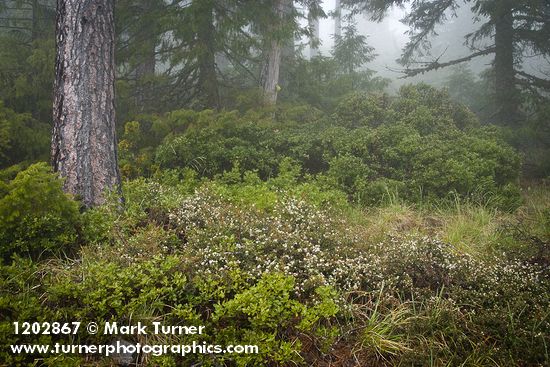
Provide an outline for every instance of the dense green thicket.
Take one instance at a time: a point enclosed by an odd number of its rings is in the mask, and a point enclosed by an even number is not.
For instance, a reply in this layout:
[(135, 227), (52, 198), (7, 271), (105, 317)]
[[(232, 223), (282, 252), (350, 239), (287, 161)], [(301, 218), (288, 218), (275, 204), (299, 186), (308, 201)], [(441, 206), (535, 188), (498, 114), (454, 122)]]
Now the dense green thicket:
[(236, 112), (211, 112), (175, 111), (161, 117), (147, 116), (126, 124), (120, 147), (122, 172), (128, 177), (153, 174), (161, 169), (191, 167), (201, 176), (213, 177), (238, 166), (242, 171), (249, 170), (256, 171), (263, 180), (277, 175), (279, 163), (287, 157), (298, 166), (305, 180), (314, 176), (319, 185), (338, 189), (346, 192), (352, 201), (363, 204), (376, 204), (389, 191), (413, 201), (442, 198), (455, 193), (462, 197), (474, 196), (478, 199), (492, 201), (495, 205), (512, 209), (518, 205), (519, 157), (495, 128), (482, 127), (468, 109), (451, 101), (446, 93), (424, 85), (403, 87), (397, 96), (354, 94), (342, 100), (332, 115), (327, 116), (320, 111), (308, 106), (250, 111), (243, 114)]
[[(280, 164), (280, 174), (263, 182), (255, 172), (234, 169), (213, 180), (199, 179), (192, 170), (165, 170), (154, 179), (139, 178), (125, 183), (126, 208), (122, 213), (117, 200), (75, 216), (80, 222), (79, 238), (83, 245), (77, 259), (57, 258), (35, 263), (15, 255), (1, 266), (0, 311), (5, 317), (0, 325), (2, 344), (67, 342), (64, 336), (18, 336), (11, 333), (12, 321), (42, 321), (46, 320), (96, 322), (117, 321), (121, 324), (161, 322), (166, 325), (183, 324), (207, 326), (205, 334), (196, 336), (149, 336), (147, 343), (168, 343), (258, 344), (260, 354), (163, 356), (145, 355), (141, 361), (149, 365), (175, 366), (200, 362), (206, 365), (346, 365), (357, 358), (368, 365), (537, 365), (549, 363), (547, 351), (550, 329), (548, 309), (550, 286), (546, 259), (539, 254), (519, 257), (509, 252), (475, 256), (436, 239), (437, 223), (428, 226), (429, 238), (406, 230), (407, 222), (397, 223), (400, 229), (392, 234), (390, 222), (384, 225), (385, 235), (375, 241), (367, 239), (375, 227), (356, 220), (341, 191), (326, 191), (311, 183), (298, 183), (299, 172), (289, 159)], [(40, 166), (33, 166), (14, 179), (4, 199), (14, 197), (24, 182), (45, 180), (52, 183), (42, 187), (33, 186), (33, 192), (55, 202), (63, 196), (58, 183)], [(18, 355), (2, 352), (0, 359), (10, 365), (30, 363), (35, 358), (44, 358), (44, 364), (74, 366), (84, 364), (83, 355)], [(112, 335), (89, 336), (84, 330), (78, 336), (79, 343), (112, 343)], [(45, 211), (46, 221), (59, 211), (53, 206)], [(143, 342), (140, 336), (124, 336), (129, 342)], [(16, 229), (27, 228), (22, 221)], [(503, 232), (501, 239), (513, 232)]]
[[(115, 197), (100, 207), (80, 212), (78, 203), (61, 191), (62, 183), (43, 163), (28, 165), (47, 148), (46, 129), (29, 116), (3, 108), (2, 153), (10, 158), (0, 176), (0, 313), (5, 316), (0, 324), (1, 344), (67, 342), (65, 336), (46, 335), (26, 336), (12, 334), (12, 321), (68, 321), (97, 322), (185, 324), (206, 326), (203, 336), (151, 336), (149, 344), (256, 344), (260, 354), (164, 355), (141, 355), (140, 364), (171, 366), (198, 363), (208, 366), (348, 365), (357, 359), (368, 365), (548, 365), (549, 315), (545, 307), (550, 301), (548, 238), (550, 219), (548, 189), (526, 201), (520, 200), (520, 156), (508, 143), (507, 130), (481, 125), (469, 109), (452, 101), (446, 92), (423, 85), (403, 87), (397, 95), (354, 93), (340, 99), (328, 113), (308, 105), (220, 112), (179, 110), (162, 115), (140, 115), (125, 124), (119, 147), (124, 184), (124, 207)], [(77, 355), (16, 355), (4, 350), (0, 352), (0, 363), (28, 366), (38, 359), (51, 366), (112, 363), (107, 359), (90, 359)], [(92, 337), (83, 330), (76, 336), (80, 344), (109, 344), (113, 336), (99, 334)], [(128, 342), (143, 342), (140, 336), (124, 336)]]
[[(550, 166), (549, 161), (546, 157), (550, 156), (550, 124), (549, 103), (535, 92), (525, 91), (522, 96), (526, 116), (521, 125), (503, 129), (506, 141), (522, 154), (522, 176), (526, 179), (543, 179), (550, 176)], [(496, 124), (500, 123), (495, 117), (497, 109), (495, 105), (494, 96), (485, 92), (490, 88), (490, 73), (482, 73), (480, 77), (476, 77), (474, 73), (466, 67), (456, 67), (444, 84), (453, 100), (463, 104), (476, 114), (483, 124)]]
[(30, 114), (20, 114), (4, 106), (0, 99), (0, 169), (4, 169), (10, 166), (24, 162), (34, 162), (38, 160), (47, 160), (49, 152), (49, 140), (50, 128), (48, 124), (42, 123), (32, 118)]
[(16, 177), (7, 184), (0, 182), (0, 244), (0, 257), (7, 259), (15, 253), (36, 258), (61, 251), (66, 251), (76, 247), (78, 220), (79, 222), (78, 204), (61, 191), (61, 182), (44, 163), (39, 163), (30, 166), (25, 170), (18, 173)]

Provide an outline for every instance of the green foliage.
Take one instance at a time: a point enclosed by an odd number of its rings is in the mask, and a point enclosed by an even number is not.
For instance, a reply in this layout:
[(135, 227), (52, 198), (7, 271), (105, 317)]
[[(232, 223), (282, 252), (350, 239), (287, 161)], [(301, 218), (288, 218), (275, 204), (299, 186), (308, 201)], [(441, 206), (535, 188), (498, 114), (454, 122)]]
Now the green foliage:
[(550, 177), (550, 164), (547, 158), (550, 154), (550, 109), (548, 99), (538, 100), (539, 105), (535, 106), (535, 110), (531, 118), (526, 121), (524, 125), (519, 128), (513, 129), (507, 129), (505, 135), (508, 142), (522, 152), (524, 157), (523, 173), (527, 177), (535, 179), (542, 179)]
[[(109, 245), (123, 249), (129, 247), (133, 248), (134, 255), (145, 258), (153, 254), (166, 254), (168, 249), (175, 247), (175, 233), (155, 226), (167, 224), (168, 218), (168, 212), (179, 205), (183, 199), (193, 191), (199, 184), (194, 171), (183, 168), (183, 170), (166, 170), (159, 173), (156, 177), (147, 179), (141, 178), (131, 181), (124, 182), (122, 187), (125, 199), (124, 208), (125, 215), (121, 217), (119, 198), (114, 194), (105, 205), (87, 210), (82, 215), (80, 236), (85, 243), (100, 247)], [(127, 240), (121, 239), (120, 233), (130, 236)], [(139, 246), (133, 247), (138, 242)]]
[(48, 122), (51, 118), (51, 92), (54, 76), (54, 69), (55, 47), (53, 29), (55, 14), (48, 8), (47, 14), (43, 14), (40, 20), (42, 29), (36, 29), (36, 39), (30, 39), (30, 35), (23, 31), (6, 32), (0, 29), (0, 43), (2, 47), (0, 54), (0, 100), (5, 102), (6, 106), (20, 113), (31, 113), (34, 118), (42, 122)]
[(364, 189), (368, 184), (368, 178), (373, 175), (368, 166), (364, 164), (361, 158), (351, 155), (346, 155), (333, 158), (329, 163), (330, 167), (327, 173), (327, 180), (329, 185), (340, 188), (343, 191), (349, 194), (354, 201), (361, 202), (361, 198), (358, 196), (364, 193)]
[[(400, 90), (401, 98), (395, 100), (383, 115), (379, 113), (365, 119), (348, 139), (340, 150), (356, 157), (354, 167), (339, 167), (343, 158), (332, 161), (329, 174), (347, 194), (362, 198), (367, 202), (380, 199), (376, 192), (399, 189), (401, 196), (416, 201), (437, 197), (442, 198), (454, 191), (463, 196), (472, 195), (501, 198), (501, 202), (493, 201), (495, 205), (507, 208), (517, 207), (519, 195), (513, 188), (518, 176), (519, 158), (492, 129), (475, 129), (476, 122), (472, 115), (462, 107), (454, 105), (446, 94), (425, 86), (414, 87), (410, 86)], [(348, 125), (352, 121), (357, 121), (363, 109), (359, 96), (345, 100), (337, 110), (336, 118)], [(376, 111), (371, 102), (367, 102), (365, 110)], [(382, 182), (390, 184), (386, 190), (379, 190)], [(372, 120), (376, 128), (369, 128)], [(377, 104), (386, 103), (382, 98)]]
[(156, 158), (161, 167), (171, 168), (175, 167), (188, 166), (203, 174), (211, 177), (215, 174), (230, 170), (234, 162), (238, 162), (242, 170), (258, 170), (261, 177), (267, 177), (273, 174), (278, 162), (277, 156), (269, 146), (278, 143), (271, 140), (277, 127), (270, 121), (257, 121), (264, 118), (261, 114), (253, 113), (241, 116), (234, 112), (227, 112), (214, 114), (210, 110), (195, 114), (193, 126), (183, 135), (169, 135), (157, 149)]
[(121, 265), (111, 262), (104, 262), (100, 261), (87, 264), (81, 270), (86, 274), (84, 281), (76, 282), (71, 278), (71, 274), (62, 282), (50, 284), (51, 300), (65, 303), (72, 316), (80, 320), (107, 321), (111, 320), (126, 321), (130, 315), (152, 316), (164, 311), (167, 304), (176, 302), (181, 298), (187, 283), (186, 277), (182, 271), (179, 260), (173, 257), (161, 258), (157, 257), (127, 266)]
[(49, 135), (50, 129), (48, 125), (39, 122), (34, 119), (28, 114), (19, 114), (4, 106), (4, 104), (0, 99), (0, 169), (25, 161), (34, 161), (47, 158), (49, 147)]
[(356, 93), (348, 96), (339, 103), (336, 108), (334, 117), (338, 124), (347, 128), (370, 127), (377, 127), (386, 119), (385, 115), (389, 112), (390, 98), (386, 95), (366, 94)]
[(479, 77), (475, 75), (473, 71), (467, 66), (460, 64), (451, 70), (444, 84), (453, 100), (466, 106), (475, 113), (482, 122), (486, 122), (490, 121), (496, 111), (495, 100), (487, 91), (490, 90), (490, 86), (487, 73), (482, 73)]
[(38, 355), (13, 354), (8, 350), (7, 346), (11, 344), (26, 343), (44, 343), (48, 344), (52, 341), (49, 335), (15, 335), (12, 322), (16, 321), (21, 322), (25, 321), (30, 322), (39, 321), (37, 322), (50, 321), (52, 314), (49, 310), (43, 308), (40, 299), (40, 293), (37, 289), (41, 286), (39, 277), (35, 276), (40, 267), (30, 260), (14, 256), (13, 262), (8, 265), (0, 264), (0, 312), (2, 316), (0, 323), (0, 341), (5, 348), (0, 349), (0, 361), (4, 364), (14, 366), (24, 366), (27, 362), (33, 358), (38, 358)]
[(1, 256), (6, 260), (13, 254), (29, 255), (34, 258), (47, 254), (69, 250), (75, 246), (77, 241), (77, 230), (79, 219), (78, 204), (62, 192), (60, 180), (49, 170), (46, 164), (38, 163), (31, 166), (17, 175), (6, 187), (6, 193), (0, 200), (0, 230)]
[[(463, 248), (426, 237), (384, 237), (370, 242), (368, 235), (374, 228), (352, 223), (333, 209), (326, 211), (310, 203), (309, 189), (320, 185), (295, 183), (302, 176), (296, 162), (286, 158), (279, 166), (280, 176), (262, 182), (254, 172), (240, 170), (239, 166), (210, 182), (197, 183), (194, 178), (182, 179), (176, 170), (153, 179), (139, 179), (126, 183), (127, 205), (125, 212), (110, 204), (87, 211), (82, 217), (85, 244), (78, 260), (62, 259), (35, 263), (15, 257), (13, 264), (1, 266), (0, 311), (9, 317), (0, 326), (9, 330), (12, 320), (75, 320), (127, 324), (159, 322), (165, 325), (205, 325), (205, 333), (193, 336), (148, 335), (149, 344), (250, 344), (259, 345), (260, 354), (226, 354), (150, 357), (148, 365), (185, 365), (198, 362), (207, 365), (315, 365), (328, 357), (350, 362), (358, 358), (372, 365), (427, 365), (471, 365), (493, 363), (499, 365), (535, 365), (549, 362), (544, 350), (548, 342), (548, 270), (529, 259), (517, 260), (485, 253), (478, 258), (463, 252)], [(42, 356), (2, 355), (2, 363), (23, 365)], [(80, 343), (110, 343), (111, 335), (78, 335)], [(7, 332), (4, 343), (28, 343)], [(58, 365), (62, 361), (46, 355), (45, 364)], [(141, 342), (140, 335), (124, 336), (130, 342)], [(52, 336), (39, 341), (49, 344), (58, 340)], [(546, 208), (539, 196), (537, 210)], [(98, 359), (89, 363), (109, 363)]]
[(342, 100), (330, 118), (324, 117), (314, 109), (302, 107), (250, 111), (246, 113), (205, 111), (201, 112), (179, 111), (154, 119), (153, 124), (129, 122), (121, 145), (123, 169), (130, 177), (146, 172), (153, 172), (167, 168), (188, 167), (198, 172), (199, 176), (213, 177), (226, 172), (225, 181), (240, 171), (240, 177), (232, 180), (241, 181), (244, 171), (253, 171), (264, 181), (279, 175), (279, 163), (288, 159), (301, 168), (296, 183), (315, 179), (325, 187), (344, 191), (352, 202), (370, 205), (380, 203), (385, 193), (398, 191), (401, 197), (411, 202), (428, 201), (445, 198), (456, 193), (462, 197), (472, 197), (499, 207), (511, 209), (517, 207), (519, 200), (517, 185), (520, 161), (518, 155), (508, 146), (499, 130), (480, 126), (474, 115), (466, 108), (451, 101), (447, 93), (425, 85), (403, 87), (395, 99), (385, 95), (351, 95)]
[[(432, 126), (425, 126), (427, 129), (431, 128), (438, 132), (444, 128), (456, 128), (461, 130), (465, 130), (478, 127), (479, 123), (475, 115), (465, 106), (452, 100), (448, 92), (449, 91), (437, 89), (426, 84), (421, 83), (417, 85), (408, 85), (404, 86), (400, 89), (398, 94), (399, 98), (392, 104), (392, 108), (397, 114), (397, 119), (407, 119), (408, 116), (425, 119), (432, 123)], [(418, 129), (424, 126), (417, 126)], [(425, 131), (426, 134), (431, 131)]]
[(332, 53), (336, 62), (343, 72), (349, 75), (353, 75), (359, 67), (363, 66), (364, 64), (373, 60), (376, 56), (374, 53), (374, 48), (367, 44), (365, 35), (359, 35), (356, 26), (354, 23), (350, 23), (343, 29), (344, 33), (342, 36), (335, 36), (335, 44)]
[[(246, 358), (249, 362), (264, 360), (270, 360), (279, 364), (294, 363), (304, 363), (300, 355), (301, 343), (294, 334), (297, 329), (307, 332), (314, 331), (321, 321), (335, 316), (339, 310), (334, 301), (336, 294), (330, 287), (320, 287), (316, 289), (317, 296), (312, 306), (308, 306), (293, 298), (294, 282), (293, 278), (277, 273), (264, 275), (257, 284), (216, 307), (213, 319), (226, 325), (222, 333), (234, 338), (242, 334), (241, 339), (254, 344), (257, 340), (262, 340), (260, 359), (256, 356)], [(236, 358), (238, 363), (241, 358)]]
[(358, 34), (355, 24), (351, 23), (344, 28), (344, 35), (335, 38), (335, 45), (331, 53), (333, 57), (328, 57), (319, 55), (307, 60), (299, 58), (288, 66), (289, 79), (288, 84), (281, 92), (281, 101), (302, 101), (330, 112), (342, 98), (354, 92), (381, 91), (388, 85), (389, 81), (380, 77), (375, 77), (373, 70), (365, 69), (364, 65), (375, 58), (374, 49), (368, 45), (365, 36)]
[(280, 93), (281, 101), (286, 101), (294, 103), (301, 101), (322, 109), (325, 111), (331, 111), (337, 106), (340, 101), (351, 93), (358, 92), (381, 92), (390, 82), (386, 79), (375, 76), (373, 71), (367, 70), (355, 70), (351, 73), (342, 69), (342, 65), (334, 57), (316, 56), (310, 60), (298, 59), (289, 71), (291, 78), (286, 87)]
[[(302, 361), (300, 354), (301, 345), (297, 338), (298, 332), (315, 332), (320, 323), (336, 315), (339, 309), (334, 302), (335, 291), (327, 287), (319, 288), (310, 302), (299, 301), (294, 295), (294, 278), (277, 273), (263, 275), (257, 282), (251, 282), (245, 273), (236, 270), (228, 272), (222, 271), (215, 275), (203, 275), (189, 271), (190, 261), (180, 256), (156, 256), (132, 264), (97, 259), (97, 255), (83, 254), (86, 261), (72, 268), (57, 267), (51, 277), (46, 278), (43, 286), (47, 293), (47, 304), (52, 306), (52, 314), (63, 315), (63, 319), (78, 319), (84, 322), (94, 321), (101, 325), (108, 321), (116, 321), (120, 324), (134, 324), (139, 321), (152, 328), (151, 321), (161, 320), (166, 325), (174, 325), (184, 319), (187, 325), (205, 326), (204, 334), (193, 336), (169, 336), (172, 343), (184, 344), (193, 340), (202, 343), (225, 345), (234, 344), (259, 345), (260, 354), (223, 354), (206, 356), (198, 354), (183, 356), (165, 355), (167, 359), (180, 364), (187, 364), (191, 361), (203, 360), (206, 364), (213, 359), (219, 363), (235, 363), (239, 365), (263, 365), (271, 363), (283, 364)], [(109, 341), (110, 336), (100, 333), (96, 336), (80, 335), (82, 342), (104, 343)], [(149, 343), (166, 343), (164, 335), (150, 335)], [(136, 335), (125, 337), (136, 342)]]
[[(299, 342), (292, 340), (281, 340), (280, 336), (291, 326), (306, 309), (297, 301), (290, 298), (294, 285), (293, 279), (279, 274), (265, 275), (257, 284), (216, 307), (213, 319), (227, 325), (223, 332), (229, 334), (233, 338), (239, 335), (250, 344), (256, 340), (262, 341), (263, 353), (267, 358), (279, 363), (299, 362), (299, 354), (294, 353), (301, 348)], [(228, 319), (237, 323), (228, 323)]]
[[(346, 175), (353, 175), (364, 182), (365, 194), (361, 196), (360, 183), (355, 183), (355, 189), (350, 189), (349, 183), (352, 178), (343, 179), (348, 182), (346, 192), (370, 199), (367, 193), (377, 191), (368, 184), (381, 178), (401, 183), (404, 188), (400, 196), (417, 201), (436, 197), (443, 198), (451, 192), (455, 192), (462, 196), (473, 195), (500, 196), (504, 199), (498, 206), (516, 208), (519, 194), (510, 189), (518, 179), (519, 157), (492, 129), (475, 129), (475, 120), (467, 110), (453, 104), (447, 95), (426, 86), (413, 87), (409, 86), (400, 91), (401, 98), (395, 100), (386, 114), (386, 121), (374, 129), (367, 127), (358, 128), (347, 141), (344, 151), (361, 159), (363, 164), (371, 170), (370, 176), (365, 170), (352, 174), (354, 169), (346, 169)], [(355, 99), (350, 99), (351, 107), (346, 109), (346, 104), (342, 104), (343, 120), (349, 122), (349, 111), (354, 111)], [(355, 167), (361, 167), (358, 160)]]

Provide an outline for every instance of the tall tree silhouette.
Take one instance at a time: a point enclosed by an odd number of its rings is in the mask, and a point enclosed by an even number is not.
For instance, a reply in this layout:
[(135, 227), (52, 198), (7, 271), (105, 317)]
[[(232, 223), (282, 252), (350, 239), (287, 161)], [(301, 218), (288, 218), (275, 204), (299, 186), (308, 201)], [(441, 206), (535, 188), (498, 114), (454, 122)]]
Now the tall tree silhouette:
[[(550, 1), (546, 0), (362, 0), (342, 0), (342, 2), (358, 11), (368, 11), (374, 20), (382, 20), (390, 6), (402, 6), (406, 3), (410, 4), (410, 10), (403, 21), (410, 26), (410, 40), (403, 50), (401, 62), (407, 67), (404, 71), (407, 76), (413, 76), (432, 70), (469, 61), (475, 58), (486, 55), (494, 55), (493, 66), (493, 93), (497, 107), (497, 112), (493, 119), (503, 124), (514, 125), (521, 119), (521, 105), (520, 90), (525, 88), (550, 91), (550, 81), (532, 73), (528, 73), (522, 69), (522, 61), (535, 55), (546, 58), (550, 55)], [(430, 47), (430, 36), (438, 34), (435, 27), (458, 15), (456, 11), (460, 6), (470, 6), (474, 18), (478, 20), (479, 28), (466, 36), (466, 42), (470, 47), (471, 53), (452, 60), (444, 60), (445, 55), (439, 55), (428, 59)]]

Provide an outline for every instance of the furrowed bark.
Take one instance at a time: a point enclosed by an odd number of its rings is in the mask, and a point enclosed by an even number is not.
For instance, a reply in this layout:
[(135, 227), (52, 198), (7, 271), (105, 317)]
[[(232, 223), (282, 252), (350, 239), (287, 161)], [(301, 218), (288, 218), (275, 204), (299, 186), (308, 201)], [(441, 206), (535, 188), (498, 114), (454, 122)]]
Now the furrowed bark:
[(115, 126), (114, 86), (115, 75), (114, 52), (114, 25), (113, 12), (114, 0), (57, 0), (56, 38), (56, 53), (53, 114), (52, 153), (52, 165), (64, 180), (64, 190), (82, 200), (83, 206), (90, 207), (104, 203), (106, 190), (120, 190), (120, 176), (118, 171)]

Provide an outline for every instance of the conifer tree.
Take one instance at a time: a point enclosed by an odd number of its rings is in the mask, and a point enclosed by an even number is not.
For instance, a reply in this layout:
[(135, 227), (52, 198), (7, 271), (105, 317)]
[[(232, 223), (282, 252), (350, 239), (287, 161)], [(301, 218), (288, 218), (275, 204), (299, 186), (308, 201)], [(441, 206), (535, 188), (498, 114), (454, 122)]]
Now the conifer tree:
[(105, 190), (119, 190), (120, 179), (117, 161), (114, 94), (115, 69), (114, 58), (114, 0), (58, 0), (57, 5), (56, 34), (56, 52), (53, 115), (52, 152), (52, 163), (55, 169), (64, 179), (64, 189), (82, 200), (84, 206), (89, 207), (101, 204), (105, 199)]
[[(550, 2), (546, 0), (365, 0), (343, 0), (343, 3), (357, 11), (366, 11), (376, 20), (381, 21), (390, 7), (410, 4), (410, 11), (403, 21), (410, 26), (410, 40), (404, 48), (401, 63), (407, 67), (404, 71), (406, 76), (414, 76), (432, 70), (469, 61), (480, 56), (493, 55), (492, 73), (493, 77), (493, 91), (497, 106), (497, 114), (493, 117), (498, 122), (510, 125), (516, 124), (521, 118), (521, 106), (520, 89), (527, 88), (550, 91), (550, 81), (537, 75), (522, 70), (522, 60), (531, 55), (550, 57)], [(456, 10), (461, 6), (470, 6), (473, 15), (482, 21), (477, 29), (465, 37), (472, 52), (454, 60), (444, 60), (445, 54), (429, 58), (430, 36), (436, 35), (436, 27), (444, 23), (456, 15)]]

